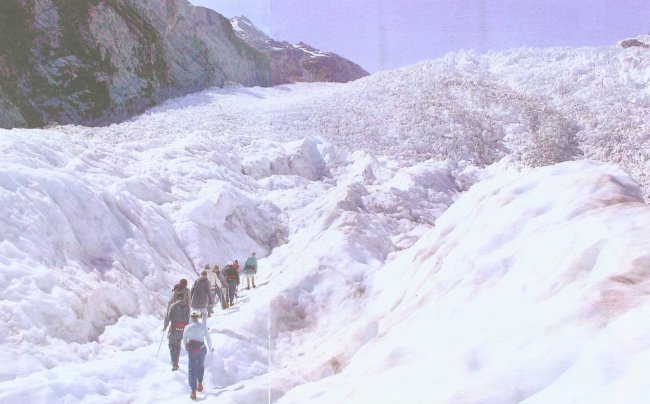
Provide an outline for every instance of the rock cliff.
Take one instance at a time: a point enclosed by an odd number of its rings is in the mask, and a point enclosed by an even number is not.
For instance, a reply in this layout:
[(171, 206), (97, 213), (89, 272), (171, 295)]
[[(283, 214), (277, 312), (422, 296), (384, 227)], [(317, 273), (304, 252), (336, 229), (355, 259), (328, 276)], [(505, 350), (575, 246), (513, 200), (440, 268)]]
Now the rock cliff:
[(3, 0), (0, 4), (0, 127), (42, 126), (50, 122), (100, 125), (125, 119), (167, 98), (230, 82), (246, 85), (269, 85), (269, 63), (266, 55), (236, 36), (229, 20), (212, 10), (193, 6), (187, 0)]
[(298, 82), (312, 82), (316, 81), (329, 82), (347, 82), (364, 77), (369, 74), (358, 65), (336, 54), (321, 51), (303, 43), (291, 44), (285, 41), (280, 42), (271, 38), (257, 28), (246, 17), (234, 17), (231, 21), (235, 34), (247, 43), (265, 54), (269, 61), (269, 79), (271, 85)]

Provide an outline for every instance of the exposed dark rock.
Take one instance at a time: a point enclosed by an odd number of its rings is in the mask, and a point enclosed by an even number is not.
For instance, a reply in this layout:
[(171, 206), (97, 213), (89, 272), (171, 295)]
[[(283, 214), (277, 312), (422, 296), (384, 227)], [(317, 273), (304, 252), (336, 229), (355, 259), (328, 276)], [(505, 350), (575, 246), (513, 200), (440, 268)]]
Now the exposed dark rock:
[(285, 41), (280, 42), (271, 38), (258, 29), (245, 17), (237, 17), (230, 19), (235, 33), (250, 45), (261, 51), (268, 57), (270, 68), (270, 83), (273, 85), (298, 82), (347, 82), (367, 76), (367, 72), (358, 65), (336, 54), (321, 51), (301, 42), (293, 45)]
[(269, 85), (269, 64), (265, 55), (236, 36), (228, 19), (209, 9), (193, 6), (185, 0), (3, 0), (0, 5), (0, 127), (42, 126), (50, 122), (100, 125), (125, 119), (167, 98), (233, 82), (245, 85)]
[(258, 85), (262, 86), (303, 81), (349, 81), (369, 74), (357, 65), (334, 54), (319, 51), (304, 44), (293, 45), (272, 40), (244, 19), (233, 28), (231, 21), (210, 9), (192, 6), (187, 0), (1, 0), (0, 5), (0, 128), (25, 127), (39, 127), (55, 122), (61, 124), (103, 125), (126, 119), (168, 98), (198, 91), (211, 86), (221, 86), (230, 82), (248, 86)]
[(638, 40), (639, 39), (628, 39), (620, 42), (619, 41), (619, 46), (623, 48), (637, 47), (650, 48), (650, 44), (649, 46), (648, 44)]

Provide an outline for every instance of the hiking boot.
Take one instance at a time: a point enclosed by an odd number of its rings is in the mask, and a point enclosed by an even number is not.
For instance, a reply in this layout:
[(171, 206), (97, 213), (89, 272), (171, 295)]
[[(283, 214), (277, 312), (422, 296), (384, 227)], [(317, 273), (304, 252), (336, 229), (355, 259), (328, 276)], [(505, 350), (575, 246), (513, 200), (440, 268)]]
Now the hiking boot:
[(190, 395), (190, 397), (192, 400), (196, 400), (197, 396), (196, 395), (196, 391), (193, 390)]
[(177, 371), (179, 368), (178, 364), (173, 364), (172, 369), (172, 371)]
[(203, 387), (202, 382), (198, 382), (198, 384), (197, 391), (201, 392), (203, 391)]
[(246, 286), (248, 287), (245, 289), (250, 290), (250, 286)]
[(256, 288), (256, 286), (257, 285), (253, 284), (253, 288)]

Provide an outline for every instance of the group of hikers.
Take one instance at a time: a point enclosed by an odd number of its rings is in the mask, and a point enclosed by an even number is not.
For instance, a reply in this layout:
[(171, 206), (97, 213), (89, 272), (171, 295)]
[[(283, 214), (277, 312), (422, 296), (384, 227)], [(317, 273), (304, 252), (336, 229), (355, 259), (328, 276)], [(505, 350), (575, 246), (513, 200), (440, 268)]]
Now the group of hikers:
[[(169, 327), (168, 336), (172, 367), (172, 371), (178, 371), (181, 346), (185, 346), (188, 354), (188, 382), (192, 391), (189, 398), (196, 399), (196, 392), (203, 391), (204, 360), (207, 353), (205, 342), (212, 353), (214, 350), (207, 326), (207, 318), (212, 316), (214, 305), (218, 297), (223, 310), (235, 305), (240, 279), (239, 262), (234, 260), (227, 263), (222, 271), (217, 264), (210, 270), (210, 264), (206, 264), (200, 276), (194, 283), (191, 289), (187, 289), (187, 279), (183, 279), (172, 289), (172, 296), (169, 302), (162, 332)], [(254, 251), (245, 262), (243, 272), (247, 282), (247, 289), (256, 288), (255, 279), (257, 272), (257, 259)]]

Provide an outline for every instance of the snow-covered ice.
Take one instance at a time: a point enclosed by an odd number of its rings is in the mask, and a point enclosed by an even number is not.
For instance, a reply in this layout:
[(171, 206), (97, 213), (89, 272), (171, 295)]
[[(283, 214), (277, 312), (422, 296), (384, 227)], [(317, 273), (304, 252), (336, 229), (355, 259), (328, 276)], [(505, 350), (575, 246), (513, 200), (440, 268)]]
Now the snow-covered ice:
[(182, 277), (193, 281), (204, 264), (220, 264), (258, 252), (260, 269), (255, 290), (241, 290), (238, 304), (207, 320), (216, 350), (207, 357), (205, 401), (241, 403), (286, 403), (445, 402), (452, 403), (645, 402), (650, 393), (643, 377), (650, 365), (649, 291), (650, 260), (647, 145), (650, 120), (647, 110), (648, 50), (608, 48), (517, 50), (479, 56), (464, 52), (401, 70), (385, 72), (348, 84), (306, 84), (276, 87), (212, 89), (168, 102), (131, 121), (102, 128), (67, 127), (0, 132), (0, 356), (0, 402), (188, 402), (186, 355), (182, 353), (180, 371), (172, 373), (165, 339), (158, 355), (164, 311), (173, 285)]

